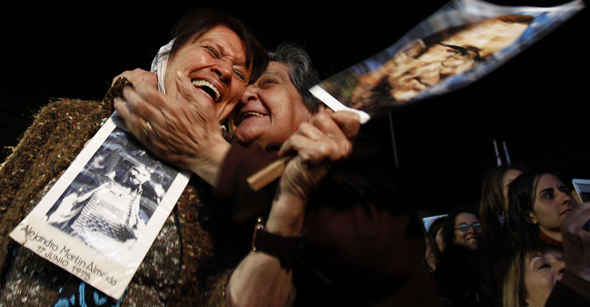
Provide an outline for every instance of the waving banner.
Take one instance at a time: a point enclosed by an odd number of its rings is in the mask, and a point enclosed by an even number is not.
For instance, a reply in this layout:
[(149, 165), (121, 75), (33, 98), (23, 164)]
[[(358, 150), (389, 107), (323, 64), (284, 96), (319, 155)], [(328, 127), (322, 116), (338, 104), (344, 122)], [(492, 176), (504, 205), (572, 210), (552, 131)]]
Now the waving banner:
[(507, 7), (476, 0), (455, 0), (446, 5), (413, 29), (393, 45), (372, 57), (323, 81), (309, 90), (333, 110), (349, 110), (359, 113), (363, 123), (373, 117), (386, 113), (391, 108), (453, 91), (471, 84), (501, 65), (557, 27), (584, 7), (583, 1), (574, 1), (560, 6), (548, 8), (526, 7)]

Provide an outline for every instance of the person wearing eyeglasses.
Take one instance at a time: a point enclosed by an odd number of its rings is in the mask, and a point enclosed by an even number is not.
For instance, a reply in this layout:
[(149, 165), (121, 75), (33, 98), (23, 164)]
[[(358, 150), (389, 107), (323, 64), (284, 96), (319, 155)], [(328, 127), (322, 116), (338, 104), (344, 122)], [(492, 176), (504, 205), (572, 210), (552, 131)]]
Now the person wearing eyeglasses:
[(441, 297), (442, 306), (493, 306), (493, 301), (489, 291), (483, 282), (477, 253), (482, 227), (477, 211), (472, 207), (462, 207), (449, 212), (443, 226), (443, 236), (446, 246), (440, 257), (440, 263), (433, 274), (433, 278), (438, 287)]

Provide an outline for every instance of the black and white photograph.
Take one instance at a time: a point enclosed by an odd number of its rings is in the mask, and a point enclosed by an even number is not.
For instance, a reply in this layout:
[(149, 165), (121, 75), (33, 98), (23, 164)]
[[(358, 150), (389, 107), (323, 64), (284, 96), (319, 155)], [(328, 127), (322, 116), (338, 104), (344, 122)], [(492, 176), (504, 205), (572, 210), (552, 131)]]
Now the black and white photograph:
[(93, 156), (51, 209), (46, 213), (46, 222), (66, 233), (83, 241), (89, 246), (106, 255), (119, 252), (121, 248), (130, 249), (142, 233), (174, 179), (178, 171), (156, 159), (139, 144), (135, 139), (117, 127)]
[(160, 160), (151, 153), (133, 136), (115, 124), (116, 114), (107, 120), (76, 158), (34, 209), (10, 234), (12, 238), (40, 256), (50, 261), (106, 294), (116, 298), (122, 295), (173, 208), (190, 177), (186, 173)]

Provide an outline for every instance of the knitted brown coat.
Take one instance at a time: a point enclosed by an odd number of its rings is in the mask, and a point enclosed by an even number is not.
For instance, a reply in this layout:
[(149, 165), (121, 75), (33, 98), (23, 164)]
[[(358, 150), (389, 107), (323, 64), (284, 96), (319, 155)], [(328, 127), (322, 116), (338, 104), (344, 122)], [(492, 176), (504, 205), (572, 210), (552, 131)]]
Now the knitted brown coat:
[[(51, 103), (41, 110), (12, 153), (0, 167), (0, 257), (1, 263), (0, 306), (50, 306), (54, 303), (59, 289), (70, 277), (69, 273), (38, 256), (14, 242), (7, 236), (44, 196), (75, 158), (87, 142), (96, 132), (113, 111), (111, 103), (70, 99), (62, 99)], [(228, 273), (218, 274), (206, 283), (198, 281), (198, 270), (202, 264), (212, 260), (214, 256), (213, 241), (210, 234), (203, 229), (199, 220), (199, 213), (203, 206), (200, 192), (211, 189), (197, 178), (193, 178), (186, 188), (136, 273), (125, 294), (121, 306), (196, 306), (211, 305), (224, 306), (224, 288)]]

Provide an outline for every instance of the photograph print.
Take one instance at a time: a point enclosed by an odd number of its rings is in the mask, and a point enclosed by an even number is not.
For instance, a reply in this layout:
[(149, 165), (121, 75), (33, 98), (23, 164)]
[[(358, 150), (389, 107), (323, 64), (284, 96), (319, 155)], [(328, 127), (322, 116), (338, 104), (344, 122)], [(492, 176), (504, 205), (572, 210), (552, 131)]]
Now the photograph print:
[(148, 224), (178, 173), (178, 170), (160, 161), (149, 153), (133, 136), (116, 127), (88, 162), (45, 215), (44, 222), (80, 240), (105, 256), (112, 257), (122, 250), (131, 249)]
[(474, 82), (498, 67), (551, 31), (584, 7), (583, 1), (576, 1), (556, 7), (544, 8), (501, 6), (477, 0), (453, 0), (414, 28), (393, 45), (368, 59), (323, 81), (310, 91), (329, 106), (331, 101), (336, 101), (351, 110), (360, 110), (372, 117), (385, 114), (392, 108), (457, 90)]

